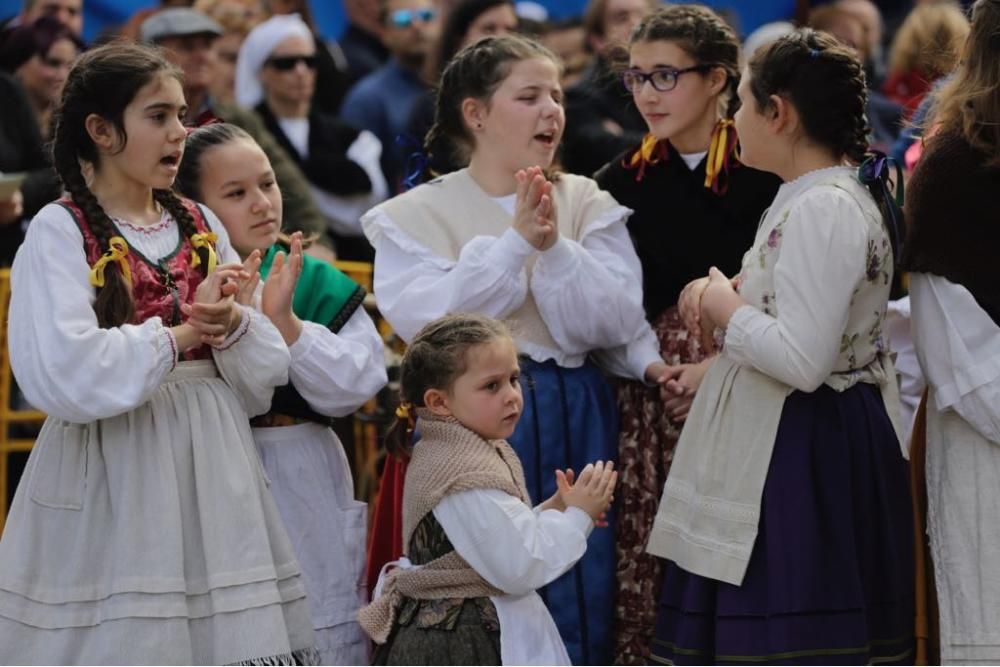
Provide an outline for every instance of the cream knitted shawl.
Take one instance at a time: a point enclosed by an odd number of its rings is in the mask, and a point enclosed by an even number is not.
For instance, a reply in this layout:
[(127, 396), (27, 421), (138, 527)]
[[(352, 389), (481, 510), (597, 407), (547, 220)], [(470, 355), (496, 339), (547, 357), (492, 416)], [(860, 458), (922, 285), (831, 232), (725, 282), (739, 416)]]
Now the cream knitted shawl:
[[(487, 441), (453, 419), (445, 419), (434, 416), (426, 409), (418, 409), (420, 438), (406, 472), (403, 502), (403, 544), (408, 546), (416, 526), (447, 495), (473, 489), (498, 489), (529, 503), (522, 466), (516, 454), (504, 440)], [(451, 552), (418, 567), (392, 570), (386, 577), (382, 595), (357, 614), (361, 625), (377, 644), (387, 640), (393, 625), (398, 607), (404, 597), (419, 599), (466, 598), (502, 595), (502, 591), (489, 584), (455, 552)]]

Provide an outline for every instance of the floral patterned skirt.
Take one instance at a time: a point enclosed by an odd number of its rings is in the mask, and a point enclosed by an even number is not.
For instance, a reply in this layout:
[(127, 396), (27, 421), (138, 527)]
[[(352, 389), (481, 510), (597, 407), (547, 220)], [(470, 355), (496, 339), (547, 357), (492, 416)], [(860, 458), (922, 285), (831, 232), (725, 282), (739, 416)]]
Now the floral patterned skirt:
[[(621, 381), (618, 386), (617, 398), (621, 419), (619, 442), (619, 470), (617, 531), (617, 585), (615, 611), (615, 664), (646, 664), (656, 621), (662, 574), (662, 561), (644, 552), (682, 425), (671, 421), (665, 412), (659, 389), (636, 381)], [(686, 330), (675, 305), (663, 313), (653, 324), (665, 360), (668, 364), (697, 363), (705, 358), (700, 342)]]

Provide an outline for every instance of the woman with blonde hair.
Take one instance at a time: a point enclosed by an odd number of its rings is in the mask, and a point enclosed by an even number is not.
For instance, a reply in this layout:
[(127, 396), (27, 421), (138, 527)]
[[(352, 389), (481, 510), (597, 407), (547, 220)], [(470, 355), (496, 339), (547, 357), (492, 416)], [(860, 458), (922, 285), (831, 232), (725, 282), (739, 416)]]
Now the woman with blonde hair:
[(911, 116), (937, 79), (949, 73), (958, 62), (960, 51), (969, 33), (969, 23), (961, 9), (950, 2), (917, 5), (907, 17), (895, 36), (889, 55), (888, 76), (880, 89), (884, 94), (904, 107), (906, 117)]

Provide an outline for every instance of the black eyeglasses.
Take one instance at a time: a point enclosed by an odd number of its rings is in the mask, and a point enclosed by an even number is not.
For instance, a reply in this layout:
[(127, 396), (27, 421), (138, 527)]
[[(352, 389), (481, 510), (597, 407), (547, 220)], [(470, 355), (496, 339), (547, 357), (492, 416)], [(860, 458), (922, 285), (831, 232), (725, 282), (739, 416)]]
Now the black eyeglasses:
[(717, 66), (709, 64), (702, 64), (686, 68), (660, 67), (646, 73), (638, 69), (626, 69), (621, 75), (622, 82), (627, 91), (635, 96), (639, 94), (645, 82), (649, 81), (655, 90), (662, 92), (672, 91), (677, 86), (679, 75), (690, 72), (706, 72)]
[(294, 69), (300, 61), (310, 69), (315, 69), (317, 60), (316, 55), (293, 55), (291, 56), (280, 56), (271, 58), (266, 61), (267, 65), (277, 70), (284, 71), (288, 71)]

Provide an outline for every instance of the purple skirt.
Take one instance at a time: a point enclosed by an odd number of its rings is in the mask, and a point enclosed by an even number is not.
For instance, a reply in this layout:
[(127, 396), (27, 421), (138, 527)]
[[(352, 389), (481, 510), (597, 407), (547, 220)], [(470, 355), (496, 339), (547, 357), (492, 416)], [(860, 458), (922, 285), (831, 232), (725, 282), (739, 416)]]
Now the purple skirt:
[(785, 401), (763, 494), (759, 530), (742, 586), (735, 586), (689, 573), (667, 560), (655, 636), (651, 648), (651, 664), (911, 664), (913, 657), (914, 599), (913, 541), (908, 469), (876, 386), (860, 384), (840, 394), (825, 385), (813, 393), (793, 392)]

